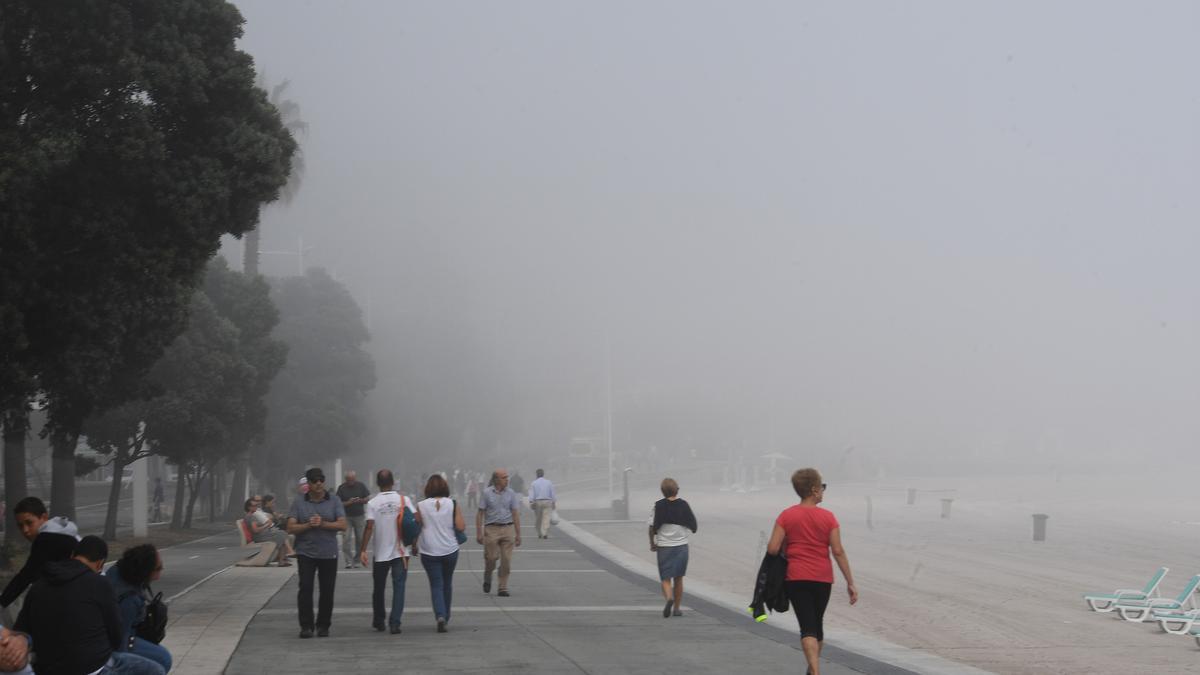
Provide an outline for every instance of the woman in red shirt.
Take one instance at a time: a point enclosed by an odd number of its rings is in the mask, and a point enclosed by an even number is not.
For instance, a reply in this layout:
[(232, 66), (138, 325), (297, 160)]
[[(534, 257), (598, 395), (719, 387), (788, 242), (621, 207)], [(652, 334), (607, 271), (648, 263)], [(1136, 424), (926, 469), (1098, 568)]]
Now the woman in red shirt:
[(830, 557), (831, 551), (847, 584), (850, 605), (857, 603), (858, 595), (846, 553), (842, 545), (838, 521), (832, 513), (818, 506), (823, 500), (825, 486), (818, 471), (811, 468), (796, 470), (791, 479), (793, 488), (802, 501), (782, 512), (777, 519), (768, 546), (768, 552), (773, 555), (783, 552), (787, 559), (786, 587), (790, 604), (800, 625), (802, 647), (810, 675), (819, 675), (819, 659), (823, 642), (823, 616), (829, 600), (834, 579)]

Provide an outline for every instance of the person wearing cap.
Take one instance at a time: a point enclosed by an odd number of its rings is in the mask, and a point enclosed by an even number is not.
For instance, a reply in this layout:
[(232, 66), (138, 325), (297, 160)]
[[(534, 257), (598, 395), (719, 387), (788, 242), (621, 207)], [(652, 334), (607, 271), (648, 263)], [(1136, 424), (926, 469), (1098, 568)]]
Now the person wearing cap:
[[(305, 475), (308, 490), (304, 497), (293, 502), (288, 518), (287, 532), (296, 536), (295, 548), (299, 570), (298, 608), (301, 638), (311, 638), (315, 632), (318, 637), (328, 637), (331, 624), (338, 557), (337, 533), (346, 530), (346, 517), (343, 503), (326, 489), (324, 472), (319, 468), (309, 468)], [(313, 609), (314, 575), (320, 585), (317, 615), (314, 622)]]

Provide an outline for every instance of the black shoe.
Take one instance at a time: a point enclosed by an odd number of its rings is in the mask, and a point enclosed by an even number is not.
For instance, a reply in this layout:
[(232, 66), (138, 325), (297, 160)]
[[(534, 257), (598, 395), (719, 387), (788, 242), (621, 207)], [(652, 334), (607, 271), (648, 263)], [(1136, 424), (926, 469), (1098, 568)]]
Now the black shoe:
[(329, 627), (323, 627), (318, 629), (316, 635), (319, 637), (328, 637), (330, 633)]
[(498, 597), (510, 597), (510, 594), (508, 590), (504, 589), (500, 589), (497, 594)]
[(483, 582), (483, 591), (485, 594), (490, 593), (491, 587), (491, 581), (492, 580), (488, 579)]
[(303, 639), (312, 638), (314, 634), (313, 629), (309, 628), (303, 628), (300, 632), (299, 637)]
[(447, 628), (445, 620), (439, 619), (437, 622), (437, 633), (447, 633)]
[(375, 622), (371, 625), (375, 630), (380, 632), (384, 631), (386, 627), (383, 622)]
[(399, 634), (403, 631), (402, 630), (400, 625), (394, 625), (390, 627), (390, 633), (394, 635)]
[(673, 604), (673, 600), (668, 600), (665, 605), (662, 614), (664, 618), (669, 618), (671, 615)]

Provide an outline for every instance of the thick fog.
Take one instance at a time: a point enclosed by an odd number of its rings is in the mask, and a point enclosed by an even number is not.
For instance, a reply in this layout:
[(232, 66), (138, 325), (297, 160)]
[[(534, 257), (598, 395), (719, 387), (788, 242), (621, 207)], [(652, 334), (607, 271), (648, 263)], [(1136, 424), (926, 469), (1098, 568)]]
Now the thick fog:
[(851, 448), (901, 470), (905, 462), (1088, 468), (1194, 454), (1200, 434), (1200, 190), (1200, 102), (1195, 85), (1200, 7), (1192, 2), (699, 3), (695, 2), (337, 3), (239, 0), (247, 25), (243, 43), (270, 85), (286, 79), (310, 131), (302, 140), (307, 169), (296, 201), (264, 211), (263, 244), (266, 275), (293, 274), (302, 237), (306, 264), (323, 266), (345, 283), (368, 314), (380, 383), (369, 399), (376, 425), (364, 443), (378, 453), (562, 453), (571, 436), (601, 436), (605, 425), (606, 375), (611, 371), (614, 442), (620, 448), (696, 448), (701, 456), (721, 456), (735, 448), (819, 458)]

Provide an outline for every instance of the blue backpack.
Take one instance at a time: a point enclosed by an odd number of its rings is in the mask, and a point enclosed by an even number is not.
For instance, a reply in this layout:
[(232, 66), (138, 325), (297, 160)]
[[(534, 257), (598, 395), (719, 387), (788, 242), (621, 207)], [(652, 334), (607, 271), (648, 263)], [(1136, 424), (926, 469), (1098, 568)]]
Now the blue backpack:
[(402, 511), (397, 520), (398, 527), (403, 545), (408, 546), (415, 544), (421, 532), (422, 528), (421, 523), (417, 521), (415, 515), (412, 510), (408, 508), (404, 496), (400, 495)]

